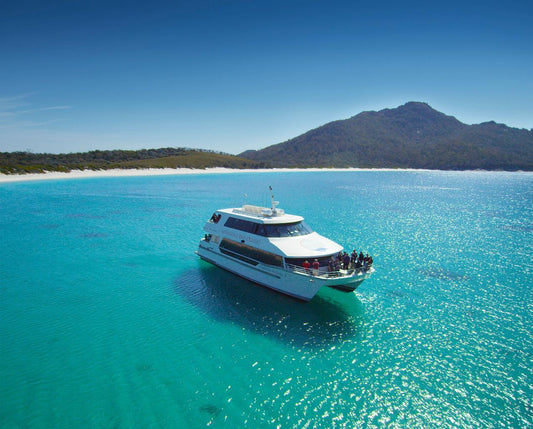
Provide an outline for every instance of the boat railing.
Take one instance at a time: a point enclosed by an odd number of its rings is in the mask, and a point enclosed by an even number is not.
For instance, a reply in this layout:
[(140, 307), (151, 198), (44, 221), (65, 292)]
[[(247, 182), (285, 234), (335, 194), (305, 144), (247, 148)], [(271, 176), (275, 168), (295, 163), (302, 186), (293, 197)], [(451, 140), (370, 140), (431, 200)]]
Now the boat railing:
[(307, 269), (301, 266), (285, 263), (285, 267), (290, 271), (301, 274), (324, 278), (351, 277), (355, 275), (363, 275), (369, 272), (371, 268), (366, 270), (362, 268), (357, 268), (343, 269), (332, 271), (327, 270), (322, 267), (317, 270), (311, 267)]
[[(371, 274), (374, 270), (371, 266), (369, 267), (342, 269), (334, 271), (330, 271), (326, 267), (322, 267), (317, 270), (311, 267), (307, 269), (299, 265), (290, 264), (285, 262), (283, 268), (289, 271), (299, 274), (313, 277), (326, 278), (337, 278), (359, 276), (363, 276), (367, 274)], [(245, 256), (225, 248), (222, 253), (228, 254), (233, 257), (255, 265), (264, 264), (265, 262), (253, 258), (249, 256)], [(211, 234), (206, 234), (202, 241), (208, 242), (212, 239)]]

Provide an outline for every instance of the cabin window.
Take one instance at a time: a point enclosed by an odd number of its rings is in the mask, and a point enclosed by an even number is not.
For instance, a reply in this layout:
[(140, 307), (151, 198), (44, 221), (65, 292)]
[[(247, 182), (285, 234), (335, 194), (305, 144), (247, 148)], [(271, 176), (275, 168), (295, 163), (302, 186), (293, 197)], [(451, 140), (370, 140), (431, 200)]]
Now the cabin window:
[(270, 237), (287, 237), (307, 235), (312, 233), (312, 229), (303, 222), (299, 222), (284, 224), (267, 224), (257, 223), (238, 218), (229, 217), (225, 223), (225, 226), (230, 228), (249, 233), (261, 236)]
[(243, 219), (231, 217), (230, 216), (226, 222), (225, 221), (225, 226), (230, 228), (239, 230), (245, 232), (255, 234), (255, 231), (258, 225), (257, 223), (251, 222)]
[(265, 234), (268, 237), (284, 237), (301, 236), (310, 234), (313, 231), (303, 222), (295, 222), (297, 223), (283, 224), (264, 224)]
[(245, 244), (226, 239), (222, 239), (219, 247), (221, 252), (230, 256), (232, 256), (251, 264), (255, 265), (259, 262), (269, 265), (282, 266), (282, 258), (281, 256), (252, 247)]

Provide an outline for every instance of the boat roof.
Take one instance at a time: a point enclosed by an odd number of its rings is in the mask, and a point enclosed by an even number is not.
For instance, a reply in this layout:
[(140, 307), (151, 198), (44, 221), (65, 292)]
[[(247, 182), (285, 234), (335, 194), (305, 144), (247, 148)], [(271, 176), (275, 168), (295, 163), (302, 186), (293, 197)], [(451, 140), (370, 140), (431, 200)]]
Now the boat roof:
[(217, 210), (217, 212), (224, 213), (230, 216), (252, 221), (256, 223), (273, 224), (286, 224), (300, 222), (304, 220), (302, 216), (287, 214), (281, 209), (277, 208), (274, 210), (270, 208), (250, 205), (243, 205), (242, 207), (236, 208), (230, 208)]
[(316, 258), (333, 255), (343, 251), (343, 247), (337, 243), (315, 232), (304, 236), (285, 238), (270, 238), (270, 244), (274, 245), (285, 257), (294, 258)]

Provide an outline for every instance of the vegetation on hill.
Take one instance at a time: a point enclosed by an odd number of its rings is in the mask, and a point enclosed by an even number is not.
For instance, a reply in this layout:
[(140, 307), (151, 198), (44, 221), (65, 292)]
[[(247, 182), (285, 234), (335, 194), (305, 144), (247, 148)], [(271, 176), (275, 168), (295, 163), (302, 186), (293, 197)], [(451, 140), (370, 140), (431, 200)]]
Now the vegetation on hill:
[(9, 174), (40, 173), (47, 171), (58, 171), (67, 172), (73, 170), (127, 169), (162, 168), (191, 168), (202, 169), (210, 167), (221, 167), (241, 169), (246, 168), (264, 168), (265, 163), (242, 158), (227, 154), (210, 151), (179, 148), (161, 148), (163, 149), (137, 150), (110, 150), (102, 151), (98, 150), (82, 153), (55, 154), (20, 152), (0, 152), (0, 173)]
[(450, 169), (461, 170), (472, 169), (533, 170), (533, 131), (513, 128), (491, 122), (474, 125), (468, 125), (435, 110), (425, 103), (411, 102), (394, 109), (366, 112), (345, 120), (334, 121), (285, 142), (256, 151), (245, 151), (238, 156), (253, 160), (266, 162), (275, 167), (372, 167)]
[(84, 153), (56, 154), (37, 154), (26, 152), (0, 152), (0, 172), (4, 174), (92, 169), (96, 170), (118, 168), (193, 168), (202, 169), (210, 167), (246, 168), (293, 167), (367, 167), (445, 169), (463, 170), (472, 169), (533, 171), (533, 130), (517, 129), (493, 122), (468, 125), (433, 109), (425, 103), (410, 102), (395, 109), (365, 112), (348, 119), (331, 122), (285, 142), (256, 151), (247, 151), (237, 156), (212, 151), (177, 148), (93, 151)]

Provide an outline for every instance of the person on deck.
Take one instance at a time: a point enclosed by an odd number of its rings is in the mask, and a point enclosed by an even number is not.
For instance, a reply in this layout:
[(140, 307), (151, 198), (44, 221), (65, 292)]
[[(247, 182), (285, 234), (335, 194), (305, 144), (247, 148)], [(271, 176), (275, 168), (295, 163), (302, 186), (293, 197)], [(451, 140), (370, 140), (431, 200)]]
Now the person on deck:
[(358, 258), (355, 264), (355, 268), (358, 273), (361, 271), (362, 265), (362, 263)]
[(343, 256), (342, 263), (343, 261), (343, 267), (345, 270), (349, 269), (350, 259), (349, 255), (345, 252)]
[(331, 272), (335, 271), (335, 259), (332, 257), (331, 257), (328, 263), (328, 271)]
[(305, 260), (302, 265), (305, 270), (306, 274), (307, 273), (309, 272), (310, 264), (308, 260)]
[(320, 264), (318, 260), (316, 258), (313, 263), (313, 274), (314, 276), (318, 276), (319, 272)]

